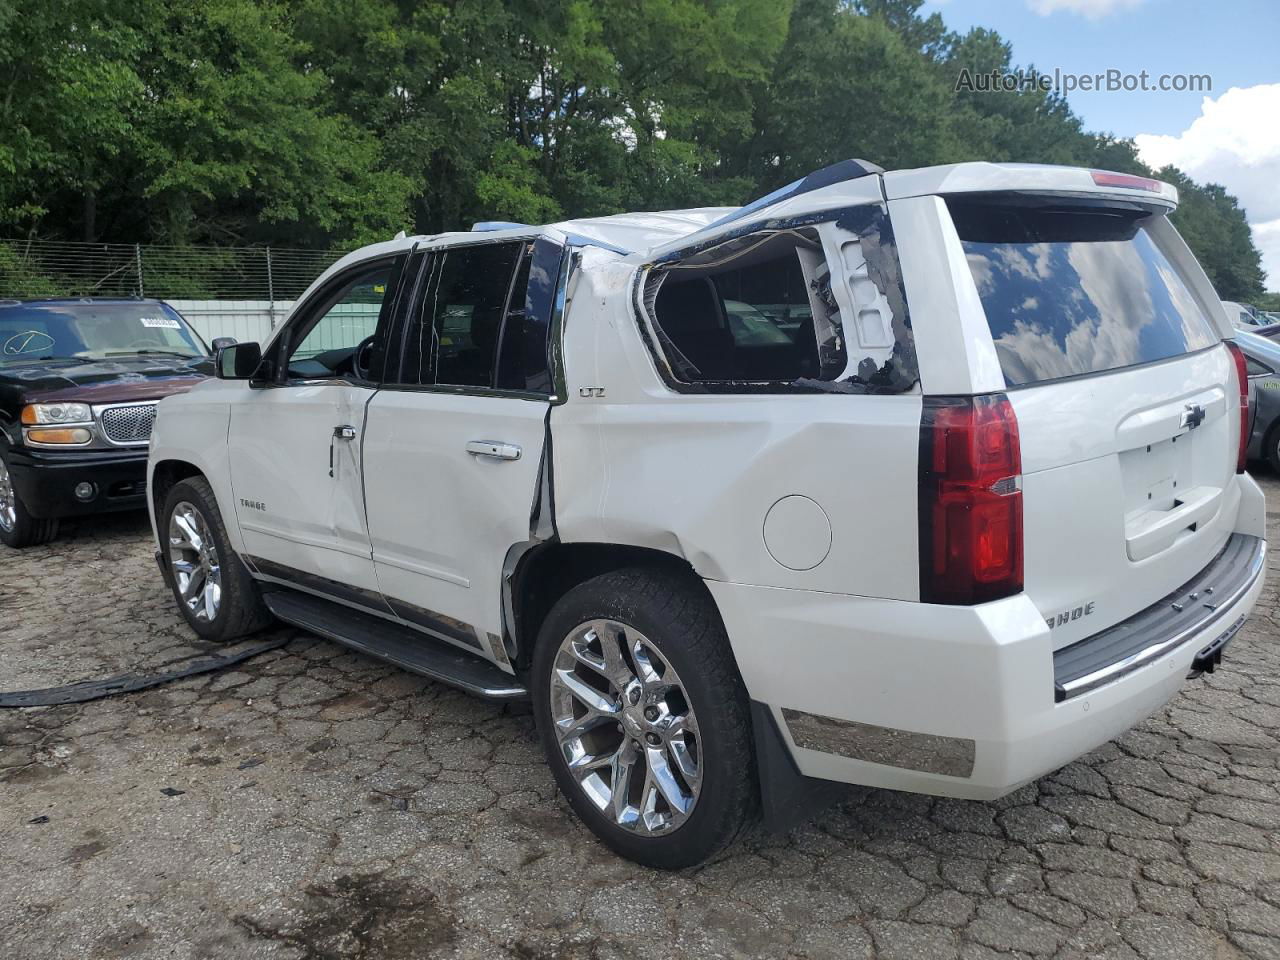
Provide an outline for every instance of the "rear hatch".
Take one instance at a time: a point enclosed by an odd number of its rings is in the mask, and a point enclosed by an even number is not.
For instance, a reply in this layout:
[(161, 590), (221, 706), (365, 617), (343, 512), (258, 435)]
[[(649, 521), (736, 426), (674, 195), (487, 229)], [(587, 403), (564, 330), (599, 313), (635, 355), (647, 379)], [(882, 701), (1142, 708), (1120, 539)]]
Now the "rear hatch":
[(970, 194), (948, 197), (947, 204), (987, 319), (1021, 437), (1025, 590), (1051, 626), (1054, 650), (1074, 643), (1144, 609), (1179, 588), (1214, 559), (1233, 530), (1240, 499), (1235, 479), (1239, 424), (1234, 364), (1189, 279), (1178, 273), (1159, 214), (1126, 200), (1026, 194)]

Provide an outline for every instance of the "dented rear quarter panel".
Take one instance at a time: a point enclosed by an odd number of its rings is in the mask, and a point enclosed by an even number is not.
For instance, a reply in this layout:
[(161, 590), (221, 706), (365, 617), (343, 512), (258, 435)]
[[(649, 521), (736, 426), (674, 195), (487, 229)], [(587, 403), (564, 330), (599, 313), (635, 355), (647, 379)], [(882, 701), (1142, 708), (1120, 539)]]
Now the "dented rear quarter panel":
[[(571, 288), (564, 335), (568, 399), (552, 412), (557, 526), (562, 540), (608, 542), (654, 548), (685, 558), (699, 575), (710, 580), (918, 600), (915, 479), (921, 402), (920, 394), (876, 395), (679, 394), (666, 387), (640, 334), (631, 292), (640, 264), (588, 250)], [(830, 552), (816, 567), (802, 571), (786, 568), (772, 557), (763, 540), (764, 519), (773, 505), (788, 495), (806, 496), (821, 506), (831, 527)], [(581, 387), (604, 386), (604, 397), (582, 397)]]

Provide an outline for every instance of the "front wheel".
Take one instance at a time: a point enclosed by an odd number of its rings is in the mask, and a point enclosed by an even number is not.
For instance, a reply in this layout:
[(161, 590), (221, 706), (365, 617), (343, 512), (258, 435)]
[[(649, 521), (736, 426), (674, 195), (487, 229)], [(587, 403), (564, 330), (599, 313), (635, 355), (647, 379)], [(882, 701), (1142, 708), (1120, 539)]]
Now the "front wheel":
[(56, 537), (60, 523), (56, 518), (40, 519), (32, 516), (22, 502), (15, 489), (7, 462), (0, 455), (0, 541), (13, 548), (22, 548), (47, 543)]
[(180, 611), (190, 627), (203, 639), (216, 642), (227, 642), (258, 630), (271, 622), (271, 617), (262, 601), (258, 587), (232, 548), (211, 487), (203, 477), (193, 477), (175, 484), (168, 494), (158, 524), (162, 540), (162, 562)]
[(556, 603), (541, 629), (533, 665), (533, 698), (540, 735), (557, 783), (580, 818), (610, 847), (627, 858), (651, 867), (675, 869), (699, 864), (733, 842), (749, 821), (755, 805), (756, 785), (747, 697), (718, 613), (702, 585), (658, 571), (640, 568), (608, 573), (575, 587)]

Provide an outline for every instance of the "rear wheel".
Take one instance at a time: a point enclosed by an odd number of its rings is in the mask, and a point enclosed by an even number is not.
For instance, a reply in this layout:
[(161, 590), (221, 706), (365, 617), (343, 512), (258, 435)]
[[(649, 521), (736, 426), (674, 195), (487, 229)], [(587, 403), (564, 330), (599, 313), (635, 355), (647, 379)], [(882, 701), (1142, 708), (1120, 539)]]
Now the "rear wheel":
[(58, 519), (39, 519), (30, 515), (14, 487), (8, 465), (4, 458), (0, 456), (0, 541), (13, 548), (20, 548), (47, 543), (56, 537), (59, 526)]
[(557, 782), (580, 818), (612, 849), (651, 868), (676, 869), (700, 863), (732, 843), (749, 821), (755, 805), (756, 786), (747, 698), (718, 614), (702, 586), (652, 569), (630, 569), (602, 575), (569, 591), (552, 609), (541, 631), (534, 658), (532, 683), (536, 717), (543, 745)]
[(218, 642), (231, 641), (269, 625), (272, 618), (262, 601), (258, 586), (232, 548), (211, 487), (203, 477), (193, 477), (175, 484), (168, 494), (158, 525), (163, 539), (162, 554), (166, 574), (180, 611), (190, 627), (203, 639)]

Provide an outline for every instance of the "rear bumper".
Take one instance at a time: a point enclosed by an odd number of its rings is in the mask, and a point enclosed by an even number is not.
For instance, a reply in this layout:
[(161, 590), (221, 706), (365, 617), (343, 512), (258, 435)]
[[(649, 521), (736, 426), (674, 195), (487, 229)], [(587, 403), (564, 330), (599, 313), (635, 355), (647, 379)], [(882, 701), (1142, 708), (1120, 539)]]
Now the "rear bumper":
[(1213, 630), (1219, 634), (1214, 640), (1222, 647), (1243, 623), (1243, 616), (1232, 619), (1223, 615), (1260, 579), (1265, 562), (1266, 544), (1261, 538), (1235, 533), (1212, 563), (1177, 590), (1120, 623), (1054, 652), (1055, 698), (1061, 702), (1107, 684)]
[[(53, 452), (13, 449), (8, 456), (15, 491), (33, 517), (44, 519), (144, 508), (146, 503), (146, 467), (148, 454), (146, 448), (137, 451)], [(82, 482), (93, 483), (96, 492), (88, 501), (77, 498), (73, 490)]]
[(1056, 679), (1050, 633), (1039, 611), (1025, 595), (972, 607), (954, 607), (713, 582), (707, 583), (723, 615), (750, 696), (768, 707), (800, 773), (807, 777), (949, 796), (990, 800), (1065, 765), (1129, 729), (1173, 698), (1192, 670), (1200, 670), (1222, 650), (1199, 654), (1239, 628), (1262, 590), (1265, 541), (1248, 538), (1258, 549), (1258, 563), (1241, 589), (1210, 618), (1178, 634), (1180, 639), (1130, 664), (1126, 670), (1059, 702), (1055, 696)]

